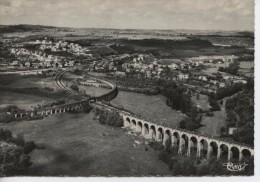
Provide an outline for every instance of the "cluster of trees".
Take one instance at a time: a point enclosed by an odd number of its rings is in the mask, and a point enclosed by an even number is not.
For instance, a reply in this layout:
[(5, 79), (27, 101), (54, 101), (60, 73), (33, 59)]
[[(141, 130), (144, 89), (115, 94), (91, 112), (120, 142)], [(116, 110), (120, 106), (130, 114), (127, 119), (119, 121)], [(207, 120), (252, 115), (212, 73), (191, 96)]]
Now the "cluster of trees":
[(219, 67), (219, 71), (224, 72), (225, 72), (235, 75), (237, 74), (240, 66), (239, 62), (232, 62), (232, 64), (231, 62), (227, 68), (221, 67)]
[(5, 112), (15, 113), (20, 112), (25, 112), (25, 110), (18, 107), (14, 105), (10, 105), (3, 108), (0, 108), (0, 113)]
[(177, 86), (175, 83), (168, 81), (157, 82), (158, 85), (157, 88), (162, 95), (163, 95), (167, 98), (166, 102), (167, 106), (169, 106), (176, 110), (179, 110), (183, 112), (183, 113), (187, 113), (190, 109), (192, 105), (191, 98), (191, 96), (185, 92), (187, 92), (187, 91), (186, 87), (181, 86)]
[(118, 86), (118, 89), (124, 91), (128, 91), (138, 93), (142, 93), (146, 95), (157, 95), (159, 93), (158, 90), (151, 88), (143, 88), (145, 89), (141, 88), (133, 88)]
[(7, 176), (23, 174), (32, 164), (30, 160), (29, 152), (30, 153), (31, 152), (37, 147), (33, 141), (27, 142), (25, 142), (24, 138), (20, 135), (16, 136), (18, 137), (13, 137), (11, 131), (7, 130), (0, 129), (0, 144), (1, 142), (0, 149), (0, 176)]
[(136, 76), (132, 75), (128, 75), (130, 76), (122, 77), (107, 77), (107, 79), (113, 80), (116, 84), (124, 87), (128, 87), (141, 88), (152, 88), (156, 87), (156, 84), (154, 80), (153, 79), (143, 78), (141, 79)]
[(182, 49), (191, 49), (211, 47), (212, 45), (212, 43), (206, 40), (198, 39), (200, 38), (194, 38), (196, 39), (178, 40), (172, 40), (154, 39), (150, 39), (134, 40), (130, 40), (124, 39), (120, 40), (121, 43), (127, 46), (134, 46), (151, 47), (163, 48)]
[(98, 121), (102, 124), (103, 124), (116, 127), (122, 127), (123, 125), (123, 119), (119, 114), (118, 112), (105, 110), (97, 109), (95, 109), (95, 114), (97, 117)]
[(9, 48), (5, 46), (5, 43), (1, 42), (0, 43), (0, 61), (1, 59), (6, 61), (6, 63), (10, 63), (11, 61), (15, 60), (15, 56), (12, 54), (11, 54), (9, 49), (7, 49)]
[(33, 107), (36, 109), (50, 107), (61, 105), (65, 104), (66, 102), (66, 100), (64, 99), (58, 99), (60, 100), (56, 100), (52, 102), (46, 103), (48, 102), (42, 103), (44, 104), (39, 104)]
[(79, 68), (77, 68), (73, 70), (73, 73), (77, 75), (82, 75), (82, 72), (84, 71), (77, 69)]
[(18, 108), (17, 106), (11, 105), (9, 106), (7, 106), (3, 108), (0, 108), (0, 123), (7, 123), (12, 122), (14, 118), (13, 117), (11, 114), (8, 113), (12, 113), (23, 112), (26, 110)]
[(222, 99), (225, 97), (227, 97), (239, 92), (240, 91), (242, 91), (244, 87), (245, 86), (241, 83), (237, 83), (228, 87), (219, 88), (217, 91), (216, 96), (216, 98), (217, 100)]
[(135, 50), (134, 46), (130, 45), (122, 45), (114, 44), (109, 47), (111, 48), (117, 52), (118, 54), (122, 54), (127, 53), (132, 54), (137, 52), (139, 51)]
[(78, 92), (79, 90), (78, 85), (76, 84), (72, 84), (70, 88), (73, 89), (73, 90)]
[(0, 123), (8, 123), (13, 121), (15, 119), (12, 117), (13, 116), (4, 112), (0, 112)]
[(56, 76), (57, 72), (56, 72), (52, 70), (45, 70), (47, 71), (42, 71), (42, 76), (45, 77), (52, 77)]
[(237, 57), (237, 61), (254, 61), (254, 55), (245, 55), (243, 56), (242, 56), (238, 58)]
[(180, 122), (180, 128), (193, 131), (202, 126), (201, 123), (202, 119), (202, 115), (195, 106), (190, 107), (192, 108), (185, 114), (189, 117), (187, 117)]
[(201, 126), (202, 115), (201, 113), (191, 100), (191, 93), (187, 91), (186, 87), (178, 86), (169, 82), (163, 82), (165, 83), (161, 83), (160, 92), (167, 98), (166, 103), (168, 107), (169, 105), (172, 109), (179, 110), (183, 113), (187, 115), (187, 117), (180, 122), (180, 127), (184, 129), (191, 130), (193, 131)]
[(171, 90), (166, 90), (164, 94), (167, 98), (166, 104), (176, 110), (180, 110), (181, 112), (185, 113), (189, 112), (192, 106), (191, 97), (187, 94), (184, 92), (183, 88), (179, 88)]
[(190, 157), (185, 155), (180, 155), (179, 156), (177, 147), (171, 147), (171, 142), (167, 141), (165, 146), (162, 145), (162, 143), (154, 142), (149, 142), (151, 143), (149, 145), (153, 148), (158, 151), (158, 156), (161, 161), (165, 162), (168, 166), (169, 170), (171, 170), (174, 176), (209, 176), (232, 175), (253, 175), (254, 173), (254, 161), (253, 157), (244, 159), (245, 163), (249, 165), (244, 169), (246, 170), (238, 172), (235, 173), (231, 171), (228, 171), (222, 164), (227, 162), (222, 160), (217, 161), (215, 158), (209, 159), (211, 160), (206, 160), (199, 158), (197, 158), (195, 153), (191, 153)]
[(231, 137), (236, 141), (249, 144), (250, 145), (254, 145), (254, 90), (244, 90), (244, 91), (231, 98), (226, 101), (226, 106), (225, 104), (227, 116), (226, 123), (227, 121), (227, 127), (234, 127), (238, 128), (237, 132)]
[(21, 32), (43, 30), (45, 28), (53, 28), (55, 27), (48, 26), (34, 25), (30, 25), (22, 24), (20, 25), (1, 25), (0, 28), (0, 32), (3, 33)]
[(65, 51), (59, 50), (61, 51), (54, 51), (56, 52), (52, 51), (51, 52), (51, 48), (46, 48), (45, 50), (44, 48), (44, 53), (46, 53), (48, 55), (58, 56), (65, 57), (73, 57), (73, 53), (67, 52), (69, 51)]
[(211, 107), (210, 111), (220, 111), (221, 109), (215, 97), (216, 96), (209, 96), (208, 99), (209, 103)]
[[(84, 47), (91, 46), (92, 46), (92, 42), (95, 40), (87, 39), (78, 39), (80, 40), (76, 40), (70, 41), (72, 40), (66, 40), (66, 42), (70, 43), (79, 44), (79, 45)], [(72, 37), (77, 35), (71, 34), (70, 34), (66, 36)]]

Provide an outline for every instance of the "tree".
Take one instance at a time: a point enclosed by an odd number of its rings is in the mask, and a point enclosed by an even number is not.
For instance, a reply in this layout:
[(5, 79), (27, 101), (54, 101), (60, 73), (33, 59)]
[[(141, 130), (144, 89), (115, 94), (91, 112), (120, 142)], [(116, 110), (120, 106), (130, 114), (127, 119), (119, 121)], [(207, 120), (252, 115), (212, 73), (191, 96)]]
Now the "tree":
[(198, 93), (196, 97), (198, 101), (199, 99), (200, 101), (200, 94)]
[(234, 63), (230, 63), (228, 69), (227, 67), (227, 71), (228, 73), (236, 75), (239, 69), (239, 65), (241, 65), (237, 62), (232, 62)]
[(73, 84), (72, 86), (71, 84), (71, 89), (76, 90), (74, 91), (79, 91), (79, 89), (77, 85)]
[(226, 130), (225, 127), (221, 127), (220, 130), (221, 135), (225, 134)]

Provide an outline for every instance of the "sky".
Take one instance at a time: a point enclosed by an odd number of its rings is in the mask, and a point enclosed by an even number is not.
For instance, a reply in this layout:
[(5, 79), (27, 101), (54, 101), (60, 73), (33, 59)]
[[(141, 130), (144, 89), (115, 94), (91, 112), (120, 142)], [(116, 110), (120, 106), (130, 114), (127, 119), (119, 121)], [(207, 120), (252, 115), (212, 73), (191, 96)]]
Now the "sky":
[(109, 28), (132, 29), (188, 29), (211, 30), (245, 30), (254, 31), (254, 0), (0, 0), (0, 24), (6, 25), (15, 24), (30, 24), (45, 25), (65, 27), (88, 28)]

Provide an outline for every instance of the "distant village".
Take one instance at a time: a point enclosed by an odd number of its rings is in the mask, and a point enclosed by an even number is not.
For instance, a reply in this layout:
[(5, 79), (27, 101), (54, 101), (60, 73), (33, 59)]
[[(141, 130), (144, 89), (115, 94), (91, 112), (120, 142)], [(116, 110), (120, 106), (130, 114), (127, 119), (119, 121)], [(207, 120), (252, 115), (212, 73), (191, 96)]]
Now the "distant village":
[[(223, 72), (213, 73), (208, 73), (204, 72), (200, 67), (201, 65), (210, 64), (223, 64), (232, 62), (238, 57), (232, 56), (204, 56), (198, 57), (188, 58), (184, 60), (177, 59), (165, 60), (159, 60), (150, 55), (138, 54), (131, 55), (127, 54), (122, 54), (124, 55), (106, 57), (101, 61), (94, 61), (90, 63), (87, 69), (89, 71), (104, 72), (114, 76), (123, 77), (129, 75), (137, 75), (141, 77), (149, 78), (162, 79), (172, 80), (182, 82), (188, 87), (193, 87), (194, 85), (201, 86), (201, 84), (197, 85), (196, 83), (202, 83), (203, 87), (199, 88), (211, 92), (216, 92), (217, 88), (225, 87), (229, 85), (237, 83), (241, 83), (246, 84), (247, 82), (245, 78), (240, 76), (233, 75)], [(193, 81), (191, 85), (187, 83), (188, 80)]]
[(9, 64), (16, 67), (35, 68), (35, 69), (42, 68), (52, 68), (50, 67), (59, 68), (75, 66), (77, 62), (76, 60), (70, 59), (69, 59), (65, 56), (57, 56), (49, 54), (50, 55), (47, 54), (45, 50), (50, 50), (51, 52), (55, 52), (62, 51), (71, 53), (77, 55), (83, 55), (91, 58), (92, 54), (89, 53), (89, 49), (84, 48), (77, 44), (60, 41), (56, 42), (48, 41), (47, 38), (41, 41), (37, 40), (33, 44), (39, 45), (39, 50), (30, 50), (23, 48), (11, 48), (11, 54), (16, 55), (14, 56), (18, 59)]
[[(217, 89), (231, 85), (235, 83), (240, 83), (247, 84), (246, 78), (241, 76), (233, 75), (223, 72), (218, 71), (214, 73), (206, 72), (205, 67), (211, 67), (215, 65), (223, 65), (225, 66), (237, 59), (238, 57), (233, 55), (211, 56), (205, 56), (193, 57), (182, 59), (159, 59), (150, 54), (128, 54), (110, 55), (97, 59), (93, 59), (94, 57), (90, 49), (83, 47), (78, 44), (68, 42), (60, 40), (55, 42), (46, 38), (44, 39), (31, 42), (32, 45), (37, 46), (37, 49), (27, 49), (23, 47), (16, 46), (10, 47), (10, 53), (15, 56), (15, 60), (8, 63), (8, 65), (17, 68), (26, 70), (43, 69), (53, 68), (58, 69), (77, 66), (84, 64), (87, 71), (105, 73), (110, 76), (121, 77), (132, 75), (149, 79), (160, 79), (173, 80), (178, 82), (182, 82), (185, 86), (208, 92), (216, 92)], [(81, 62), (83, 61), (70, 56), (66, 56), (66, 54), (85, 57), (89, 61)], [(32, 75), (36, 73), (35, 71), (31, 71)]]

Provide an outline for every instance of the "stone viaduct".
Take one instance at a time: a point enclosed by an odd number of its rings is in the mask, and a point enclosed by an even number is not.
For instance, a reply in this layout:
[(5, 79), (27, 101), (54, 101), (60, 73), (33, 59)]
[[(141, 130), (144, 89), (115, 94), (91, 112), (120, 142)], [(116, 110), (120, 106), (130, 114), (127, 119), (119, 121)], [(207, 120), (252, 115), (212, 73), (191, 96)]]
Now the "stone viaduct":
[(155, 141), (160, 142), (164, 145), (168, 142), (170, 142), (170, 145), (177, 148), (179, 154), (184, 154), (188, 155), (195, 154), (198, 158), (203, 157), (208, 159), (214, 157), (217, 159), (224, 159), (229, 161), (235, 159), (241, 161), (243, 157), (250, 156), (254, 156), (254, 149), (248, 146), (241, 144), (229, 141), (224, 140), (219, 138), (215, 138), (202, 134), (176, 128), (168, 127), (164, 126), (141, 119), (135, 116), (133, 116), (125, 113), (121, 113), (124, 123), (124, 127), (129, 128), (135, 132), (140, 133), (144, 137)]
[(20, 113), (16, 113), (14, 114), (14, 118), (23, 118), (27, 116), (28, 116), (32, 117), (37, 115), (42, 116), (54, 114), (66, 112), (70, 111), (74, 111), (78, 110), (83, 109), (83, 104), (87, 104), (89, 103), (89, 99), (87, 100), (85, 100), (68, 104), (60, 105), (59, 106), (43, 108), (32, 111), (28, 111)]
[(200, 158), (206, 158), (208, 159), (214, 157), (217, 159), (233, 160), (234, 159), (241, 161), (245, 157), (254, 155), (254, 149), (251, 147), (242, 144), (224, 140), (220, 138), (208, 136), (201, 133), (197, 133), (177, 128), (169, 127), (147, 121), (126, 111), (120, 110), (111, 106), (106, 105), (101, 101), (109, 101), (113, 99), (117, 96), (118, 92), (117, 86), (113, 82), (103, 79), (98, 78), (91, 75), (90, 77), (97, 79), (108, 85), (112, 88), (110, 92), (101, 96), (88, 98), (74, 103), (63, 105), (58, 106), (50, 108), (45, 108), (34, 111), (29, 111), (25, 113), (20, 113), (14, 114), (15, 118), (22, 118), (27, 115), (31, 116), (38, 115), (47, 115), (82, 109), (84, 104), (90, 104), (96, 107), (101, 107), (106, 109), (113, 110), (117, 111), (123, 118), (125, 128), (129, 128), (135, 132), (140, 133), (140, 135), (148, 139), (160, 142), (164, 145), (169, 141), (171, 146), (177, 148), (179, 154), (183, 154), (190, 155), (194, 154)]

